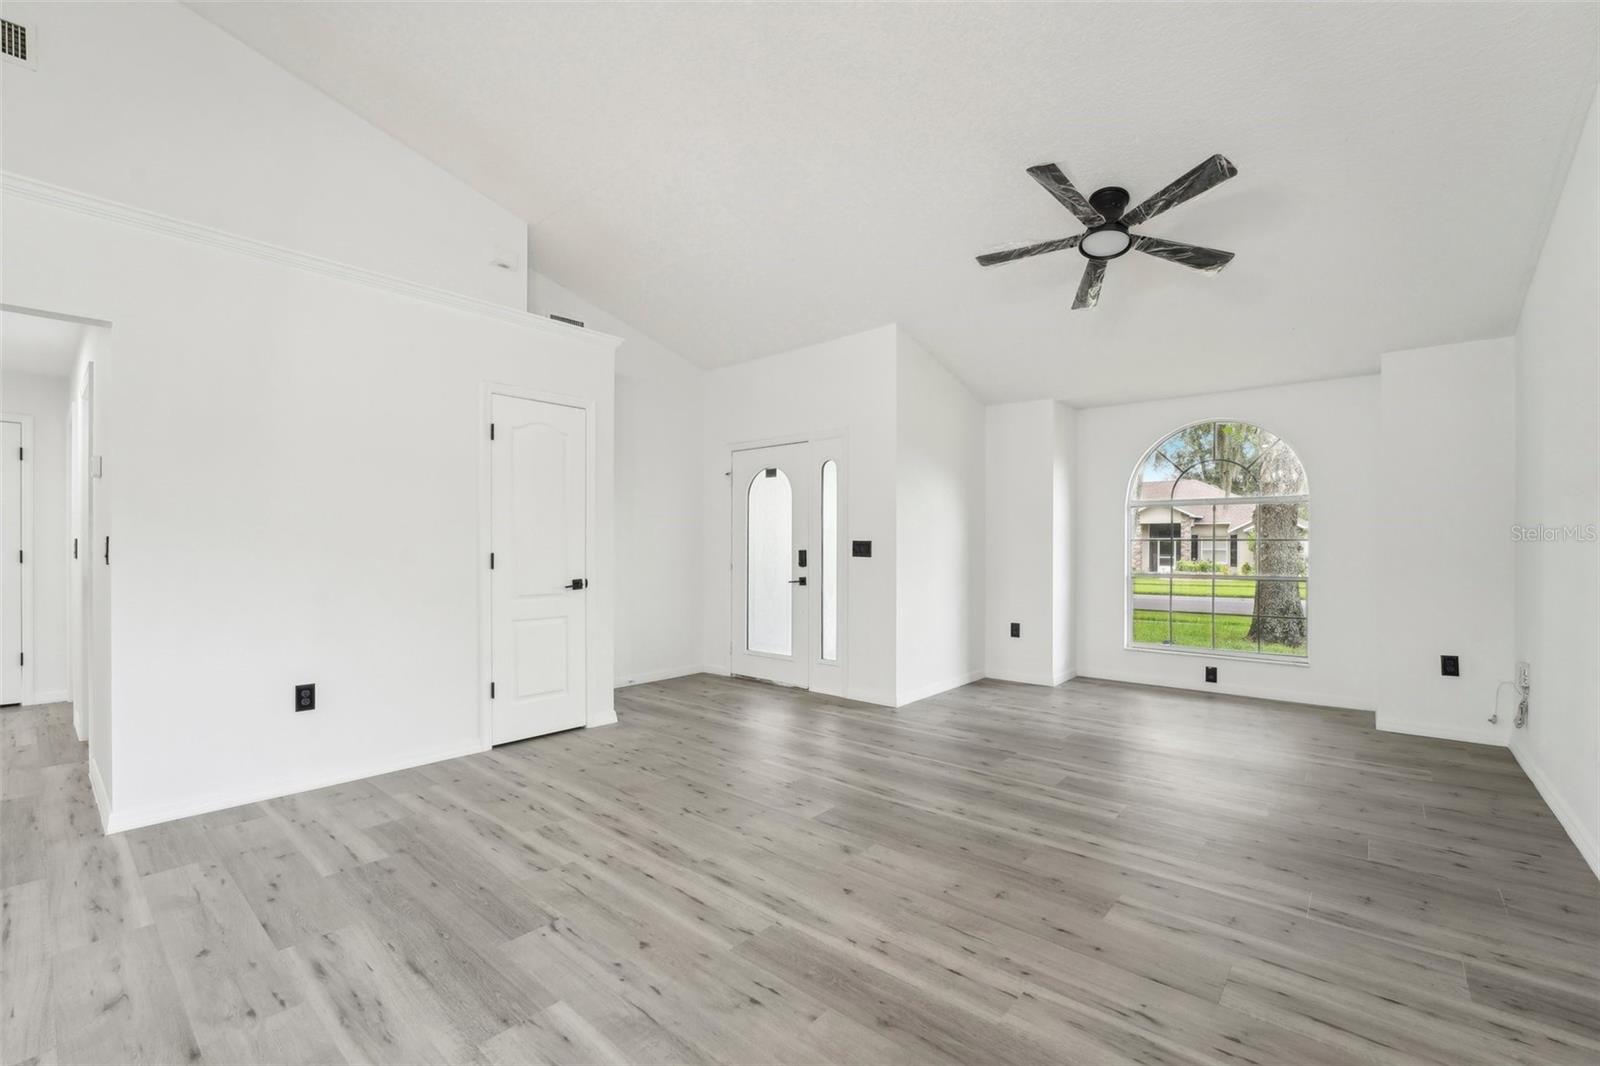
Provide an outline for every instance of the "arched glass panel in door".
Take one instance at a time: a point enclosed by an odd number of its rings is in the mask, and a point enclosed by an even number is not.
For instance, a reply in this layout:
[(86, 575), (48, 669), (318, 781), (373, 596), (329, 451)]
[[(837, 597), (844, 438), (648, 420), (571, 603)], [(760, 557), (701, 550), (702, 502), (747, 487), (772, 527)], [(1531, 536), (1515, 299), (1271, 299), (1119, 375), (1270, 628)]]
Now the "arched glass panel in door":
[(747, 650), (786, 656), (792, 654), (793, 640), (792, 596), (796, 587), (789, 582), (793, 547), (793, 494), (789, 479), (780, 469), (774, 467), (757, 471), (748, 488), (746, 643)]

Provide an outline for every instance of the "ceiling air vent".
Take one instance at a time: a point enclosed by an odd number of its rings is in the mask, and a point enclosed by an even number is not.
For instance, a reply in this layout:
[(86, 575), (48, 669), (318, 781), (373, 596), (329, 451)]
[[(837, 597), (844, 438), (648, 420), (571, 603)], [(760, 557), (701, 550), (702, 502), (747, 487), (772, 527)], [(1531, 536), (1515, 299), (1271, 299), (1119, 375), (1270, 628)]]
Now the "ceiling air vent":
[(0, 51), (6, 60), (22, 64), (31, 68), (35, 65), (32, 54), (32, 36), (27, 26), (9, 19), (0, 19)]

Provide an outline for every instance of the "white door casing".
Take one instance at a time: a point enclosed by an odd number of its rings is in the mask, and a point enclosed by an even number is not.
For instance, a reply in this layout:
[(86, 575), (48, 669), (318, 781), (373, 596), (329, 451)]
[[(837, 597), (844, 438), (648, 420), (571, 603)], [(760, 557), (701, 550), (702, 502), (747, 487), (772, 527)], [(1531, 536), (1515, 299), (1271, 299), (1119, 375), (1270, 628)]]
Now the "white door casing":
[(583, 408), (495, 393), (491, 398), (490, 476), (491, 743), (498, 744), (585, 725), (587, 693), (587, 413)]
[(24, 690), (24, 624), (25, 524), (31, 517), (24, 511), (23, 471), (24, 459), (23, 427), (21, 421), (1, 421), (0, 462), (0, 616), (0, 693), (0, 704), (24, 703), (28, 697)]
[(813, 647), (810, 634), (811, 567), (800, 563), (812, 528), (810, 500), (814, 476), (810, 468), (810, 447), (804, 442), (735, 451), (731, 463), (732, 628), (731, 673), (791, 686), (808, 688)]

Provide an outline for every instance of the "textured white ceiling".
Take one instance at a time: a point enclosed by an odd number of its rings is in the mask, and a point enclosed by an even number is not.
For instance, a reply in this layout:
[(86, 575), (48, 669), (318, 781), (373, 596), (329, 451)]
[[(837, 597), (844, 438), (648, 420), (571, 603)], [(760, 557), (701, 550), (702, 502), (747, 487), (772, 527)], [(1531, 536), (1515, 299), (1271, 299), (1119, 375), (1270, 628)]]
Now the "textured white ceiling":
[(0, 311), (0, 369), (9, 372), (29, 373), (50, 376), (67, 376), (73, 371), (87, 327), (79, 323), (14, 311)]
[[(1596, 4), (547, 5), (194, 4), (199, 12), (534, 223), (534, 266), (706, 367), (728, 364), (898, 320), (989, 400), (1047, 396), (1088, 403), (1375, 371), (1379, 352), (1511, 332), (1596, 73)], [(985, 269), (972, 256), (1009, 242), (1065, 236), (1082, 228), (1023, 172), (1032, 163), (1058, 161), (1085, 194), (1103, 184), (1123, 184), (1137, 201), (1215, 151), (1231, 157), (1241, 175), (1149, 224), (1143, 232), (1237, 252), (1235, 263), (1215, 278), (1135, 253), (1111, 263), (1098, 309), (1068, 311), (1084, 260), (1073, 250)]]

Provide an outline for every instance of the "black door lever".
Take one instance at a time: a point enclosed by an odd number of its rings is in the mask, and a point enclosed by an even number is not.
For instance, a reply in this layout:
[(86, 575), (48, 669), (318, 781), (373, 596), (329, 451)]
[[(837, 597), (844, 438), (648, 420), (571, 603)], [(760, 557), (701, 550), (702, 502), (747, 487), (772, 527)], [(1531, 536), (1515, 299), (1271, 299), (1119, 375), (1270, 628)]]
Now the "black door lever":
[(796, 584), (803, 586), (807, 585), (807, 578), (803, 576), (796, 579), (792, 579), (787, 583)]
[(586, 586), (586, 581), (582, 578), (577, 578), (567, 585), (566, 588), (574, 590), (583, 590)]

